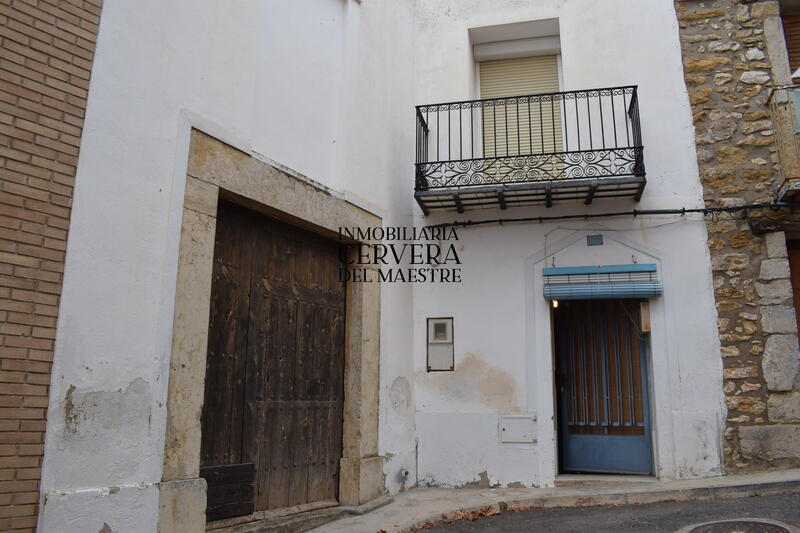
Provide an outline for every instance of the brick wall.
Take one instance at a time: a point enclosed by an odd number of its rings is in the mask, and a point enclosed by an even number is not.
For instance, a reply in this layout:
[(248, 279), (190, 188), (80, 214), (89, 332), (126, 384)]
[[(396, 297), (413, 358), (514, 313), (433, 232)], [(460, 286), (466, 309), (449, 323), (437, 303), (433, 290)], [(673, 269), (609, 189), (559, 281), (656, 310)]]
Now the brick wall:
[(0, 0), (0, 195), (0, 531), (27, 532), (35, 529), (51, 362), (76, 165), (102, 0)]
[[(727, 409), (725, 440), (725, 462), (728, 472), (800, 465), (800, 394), (797, 380), (798, 342), (784, 233), (776, 230), (792, 212), (767, 212), (709, 217), (707, 227), (719, 325), (724, 390)], [(781, 36), (770, 38), (778, 27), (779, 2), (750, 0), (676, 0), (685, 77), (695, 124), (698, 161), (706, 206), (726, 206), (773, 201), (781, 181), (774, 123), (769, 107), (770, 85), (776, 81), (771, 59), (783, 45)], [(774, 226), (768, 234), (757, 227)], [(757, 219), (766, 216), (769, 223)]]

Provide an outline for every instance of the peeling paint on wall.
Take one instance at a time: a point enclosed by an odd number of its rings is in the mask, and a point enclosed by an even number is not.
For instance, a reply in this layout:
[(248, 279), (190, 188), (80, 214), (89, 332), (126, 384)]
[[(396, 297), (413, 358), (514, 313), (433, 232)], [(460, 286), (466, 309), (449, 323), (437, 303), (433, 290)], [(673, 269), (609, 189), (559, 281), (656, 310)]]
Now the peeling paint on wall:
[(496, 484), (493, 485), (490, 483), (487, 471), (483, 471), (478, 473), (479, 479), (474, 481), (470, 482), (464, 484), (464, 488), (490, 488), (495, 487), (500, 485)]
[(428, 373), (424, 371), (418, 371), (418, 383), (422, 386), (437, 389), (442, 396), (457, 402), (478, 400), (491, 407), (497, 412), (511, 413), (524, 411), (518, 403), (517, 393), (518, 385), (514, 376), (504, 370), (490, 365), (471, 352), (467, 352), (461, 360), (457, 361), (455, 371), (443, 373)]
[(63, 434), (66, 440), (93, 437), (111, 430), (123, 428), (131, 428), (138, 432), (144, 429), (149, 430), (150, 420), (150, 404), (151, 394), (150, 385), (143, 378), (136, 378), (124, 390), (79, 392), (73, 384), (68, 387), (63, 403), (65, 425)]

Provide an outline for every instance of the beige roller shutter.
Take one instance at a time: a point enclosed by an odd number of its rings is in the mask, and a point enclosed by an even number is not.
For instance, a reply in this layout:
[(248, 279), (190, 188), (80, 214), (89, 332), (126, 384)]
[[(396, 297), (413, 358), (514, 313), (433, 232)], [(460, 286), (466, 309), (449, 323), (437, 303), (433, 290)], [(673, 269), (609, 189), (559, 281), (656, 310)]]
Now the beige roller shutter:
[[(538, 102), (526, 103), (483, 107), (484, 157), (509, 156), (563, 151), (560, 102)], [(480, 98), (493, 98), (555, 92), (559, 91), (557, 55), (480, 62)]]

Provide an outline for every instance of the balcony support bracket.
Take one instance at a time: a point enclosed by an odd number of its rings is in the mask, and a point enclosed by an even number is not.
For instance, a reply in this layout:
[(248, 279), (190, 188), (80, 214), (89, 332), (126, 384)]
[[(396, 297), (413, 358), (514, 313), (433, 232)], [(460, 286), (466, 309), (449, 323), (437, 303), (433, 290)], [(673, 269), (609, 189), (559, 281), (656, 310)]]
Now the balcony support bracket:
[(458, 213), (462, 213), (464, 212), (464, 208), (461, 201), (460, 195), (456, 192), (453, 196), (454, 202)]
[(593, 201), (595, 194), (597, 190), (597, 186), (598, 185), (594, 184), (589, 187), (589, 192), (588, 190), (587, 196), (584, 202), (585, 205), (591, 205)]
[(639, 200), (640, 202), (645, 186), (646, 183), (647, 182), (644, 181), (640, 182), (639, 187), (634, 197), (634, 201), (638, 202)]

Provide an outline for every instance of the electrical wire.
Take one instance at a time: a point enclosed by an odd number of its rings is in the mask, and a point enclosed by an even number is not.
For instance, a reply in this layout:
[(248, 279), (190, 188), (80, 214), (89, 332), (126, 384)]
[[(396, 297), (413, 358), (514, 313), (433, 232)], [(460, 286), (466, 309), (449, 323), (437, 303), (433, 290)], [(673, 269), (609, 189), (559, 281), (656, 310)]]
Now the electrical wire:
[(705, 216), (710, 214), (717, 218), (720, 213), (733, 213), (752, 210), (769, 208), (775, 210), (786, 207), (795, 207), (796, 204), (781, 202), (772, 202), (768, 203), (760, 203), (735, 206), (717, 207), (669, 209), (652, 209), (599, 213), (591, 213), (568, 215), (558, 215), (531, 217), (509, 218), (499, 218), (483, 220), (473, 220), (457, 221), (427, 225), (428, 228), (461, 227), (514, 223), (537, 222), (542, 223), (546, 221), (604, 218), (631, 216), (684, 215), (692, 213), (701, 213)]

